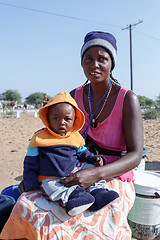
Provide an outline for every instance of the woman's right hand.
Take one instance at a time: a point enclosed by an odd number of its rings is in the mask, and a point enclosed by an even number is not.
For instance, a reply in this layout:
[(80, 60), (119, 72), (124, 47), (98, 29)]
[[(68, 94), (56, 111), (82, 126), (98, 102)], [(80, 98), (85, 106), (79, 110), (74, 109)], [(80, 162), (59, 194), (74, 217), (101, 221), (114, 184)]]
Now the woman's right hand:
[(62, 178), (60, 180), (65, 186), (69, 187), (75, 185), (79, 185), (79, 186), (84, 188), (85, 189), (86, 189), (92, 185), (97, 181), (99, 180), (98, 177), (97, 170), (98, 166), (97, 168), (89, 168), (81, 170), (75, 173), (70, 175), (70, 176)]

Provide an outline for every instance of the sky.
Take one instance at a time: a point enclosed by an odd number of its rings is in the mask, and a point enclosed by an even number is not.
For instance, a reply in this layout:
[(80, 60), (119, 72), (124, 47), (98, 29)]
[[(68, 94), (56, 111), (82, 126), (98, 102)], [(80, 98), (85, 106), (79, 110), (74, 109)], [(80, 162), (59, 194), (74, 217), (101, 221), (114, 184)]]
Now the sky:
[(20, 93), (23, 102), (30, 94), (37, 92), (45, 92), (51, 97), (61, 91), (69, 91), (84, 83), (86, 79), (81, 66), (80, 51), (83, 44), (84, 36), (89, 32), (95, 30), (109, 32), (115, 36), (117, 41), (117, 61), (115, 69), (113, 71), (113, 75), (121, 84), (127, 88), (131, 89), (130, 64), (130, 38), (128, 26), (132, 24), (132, 58), (133, 80), (133, 91), (138, 95), (145, 96), (154, 100), (160, 95), (160, 26), (160, 13), (159, 15), (160, 4), (160, 0), (114, 0), (110, 1), (106, 0), (32, 0), (0, 0), (0, 94), (9, 89), (16, 90)]

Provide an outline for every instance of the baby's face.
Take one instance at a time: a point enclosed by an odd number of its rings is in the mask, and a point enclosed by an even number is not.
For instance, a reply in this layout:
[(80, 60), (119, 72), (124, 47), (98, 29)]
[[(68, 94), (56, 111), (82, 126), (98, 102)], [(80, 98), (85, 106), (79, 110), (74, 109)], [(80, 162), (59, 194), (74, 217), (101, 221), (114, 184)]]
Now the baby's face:
[(71, 130), (75, 120), (75, 111), (73, 107), (68, 103), (58, 103), (58, 104), (51, 106), (48, 109), (48, 119), (50, 126), (51, 130), (58, 134), (62, 136), (64, 135)]

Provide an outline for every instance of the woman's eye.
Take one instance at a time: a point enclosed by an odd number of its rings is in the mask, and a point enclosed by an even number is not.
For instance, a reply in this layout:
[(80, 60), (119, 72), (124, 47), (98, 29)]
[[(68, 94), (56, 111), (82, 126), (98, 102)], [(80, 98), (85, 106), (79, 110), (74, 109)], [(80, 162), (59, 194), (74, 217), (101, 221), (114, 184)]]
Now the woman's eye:
[(105, 61), (106, 59), (106, 61), (108, 60), (104, 57), (100, 57), (100, 61)]
[(89, 58), (85, 58), (84, 61), (86, 63), (88, 63), (92, 61), (92, 59), (88, 57)]

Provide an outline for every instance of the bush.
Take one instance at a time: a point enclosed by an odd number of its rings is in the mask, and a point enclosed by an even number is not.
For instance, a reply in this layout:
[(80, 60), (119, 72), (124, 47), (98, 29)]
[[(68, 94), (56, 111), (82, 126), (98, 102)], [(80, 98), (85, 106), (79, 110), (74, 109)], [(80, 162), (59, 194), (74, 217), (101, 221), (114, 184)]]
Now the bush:
[(1, 114), (1, 117), (5, 118), (9, 118), (15, 115), (16, 114), (12, 111), (8, 111), (5, 113)]
[(160, 109), (149, 109), (151, 110), (147, 110), (142, 114), (144, 119), (155, 119), (160, 118)]

